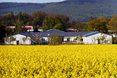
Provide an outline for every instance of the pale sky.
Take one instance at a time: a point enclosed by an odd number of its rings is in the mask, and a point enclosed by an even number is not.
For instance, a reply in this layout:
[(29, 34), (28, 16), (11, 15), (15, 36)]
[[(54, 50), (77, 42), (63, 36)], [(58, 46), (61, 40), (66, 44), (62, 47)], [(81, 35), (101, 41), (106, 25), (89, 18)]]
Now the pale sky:
[(0, 4), (2, 2), (16, 2), (21, 3), (19, 2), (24, 3), (30, 3), (28, 2), (33, 3), (42, 3), (55, 2), (60, 2), (65, 0), (0, 0)]

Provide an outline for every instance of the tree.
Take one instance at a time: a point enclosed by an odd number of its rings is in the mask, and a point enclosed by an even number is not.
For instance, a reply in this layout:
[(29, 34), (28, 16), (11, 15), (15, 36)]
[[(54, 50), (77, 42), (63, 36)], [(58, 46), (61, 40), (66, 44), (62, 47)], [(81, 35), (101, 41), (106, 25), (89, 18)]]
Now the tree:
[(9, 36), (8, 38), (7, 33), (5, 34), (6, 38), (5, 36), (4, 41), (9, 42), (10, 42), (9, 40)]
[(24, 42), (29, 38), (27, 36), (22, 38), (23, 42)]
[(11, 19), (14, 20), (14, 15), (12, 11), (11, 12)]
[(79, 30), (77, 31), (82, 31), (84, 24), (79, 22), (75, 22), (75, 23), (72, 28)]
[(98, 19), (94, 19), (88, 22), (88, 26), (87, 30), (90, 31), (95, 31), (93, 30), (97, 31), (107, 33), (108, 29), (107, 30), (106, 22)]
[[(43, 30), (45, 31), (51, 29), (55, 27), (55, 29), (58, 28), (60, 29), (62, 25), (63, 27), (63, 29), (61, 30), (66, 31), (66, 26), (62, 20), (62, 18), (58, 16), (48, 16), (48, 18), (47, 16), (43, 22)], [(54, 26), (57, 25), (56, 27)], [(60, 25), (60, 23), (61, 23), (61, 24)], [(60, 27), (57, 27), (58, 26)]]
[(51, 29), (55, 26), (55, 19), (54, 21), (53, 17), (49, 16), (48, 17), (47, 16), (43, 22), (43, 31), (45, 31)]
[(52, 45), (56, 45), (61, 43), (62, 41), (61, 37), (57, 34), (52, 34), (54, 35), (50, 36), (49, 43)]
[(11, 19), (11, 14), (9, 13), (5, 15), (0, 19), (2, 19), (1, 24), (5, 26), (10, 26), (11, 25), (12, 26), (14, 22), (12, 18)]
[(29, 22), (29, 15), (26, 13), (22, 13), (22, 20), (26, 26), (27, 22)]
[(100, 43), (100, 37), (97, 37), (98, 43), (99, 45)]
[(53, 16), (53, 18), (55, 22), (55, 24), (59, 23), (63, 23), (62, 18), (59, 16)]
[(5, 38), (6, 29), (5, 31), (5, 26), (4, 26), (0, 24), (0, 42), (1, 42), (5, 41), (3, 39), (4, 36)]
[(105, 42), (107, 36), (106, 35), (102, 35), (102, 33), (100, 39), (103, 45), (104, 41)]
[(65, 25), (61, 23), (57, 23), (53, 28), (53, 29), (57, 29), (60, 30), (65, 31), (66, 29)]
[(11, 44), (11, 42), (16, 40), (16, 38), (11, 35), (10, 36), (10, 37), (7, 36), (7, 32), (5, 35), (6, 35), (5, 41)]
[(15, 30), (14, 34), (22, 32), (25, 32), (25, 27), (24, 25), (23, 27), (24, 23), (25, 22), (21, 21), (18, 20), (16, 24)]
[(36, 18), (34, 18), (32, 22), (33, 27), (34, 26), (37, 26), (38, 24), (38, 19)]
[(94, 44), (95, 44), (97, 39), (95, 38), (97, 37), (92, 37), (91, 39), (93, 43)]
[(21, 21), (22, 21), (22, 12), (20, 10), (20, 13), (18, 15), (18, 20)]
[(83, 41), (82, 35), (78, 35), (76, 38), (78, 42), (78, 43), (82, 43)]
[(16, 40), (16, 38), (12, 36), (10, 36), (10, 44), (11, 42)]
[(41, 42), (42, 38), (40, 34), (37, 34), (30, 36), (30, 41), (31, 39), (34, 43), (38, 44), (39, 43), (40, 45), (40, 40)]
[(32, 12), (32, 17), (33, 19), (37, 19), (37, 25), (42, 26), (43, 21), (47, 15), (47, 13), (46, 12), (38, 11), (33, 13)]
[(115, 31), (115, 35), (117, 32), (117, 15), (115, 15), (110, 21), (108, 27), (110, 29)]
[(105, 45), (108, 41), (108, 43), (112, 43), (112, 40), (110, 39), (105, 38), (107, 37), (107, 36), (103, 34), (102, 36), (102, 33), (100, 37), (99, 35), (96, 40), (98, 40), (98, 44), (104, 44), (105, 42)]

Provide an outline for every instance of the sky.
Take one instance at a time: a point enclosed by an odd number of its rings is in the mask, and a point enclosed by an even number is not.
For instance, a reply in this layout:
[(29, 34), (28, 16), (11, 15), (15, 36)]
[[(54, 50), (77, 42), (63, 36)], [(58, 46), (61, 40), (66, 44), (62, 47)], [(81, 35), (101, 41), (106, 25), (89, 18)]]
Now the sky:
[(21, 3), (19, 2), (24, 3), (30, 3), (28, 2), (33, 3), (43, 3), (56, 2), (60, 2), (65, 0), (0, 0), (0, 4), (2, 2), (16, 2)]

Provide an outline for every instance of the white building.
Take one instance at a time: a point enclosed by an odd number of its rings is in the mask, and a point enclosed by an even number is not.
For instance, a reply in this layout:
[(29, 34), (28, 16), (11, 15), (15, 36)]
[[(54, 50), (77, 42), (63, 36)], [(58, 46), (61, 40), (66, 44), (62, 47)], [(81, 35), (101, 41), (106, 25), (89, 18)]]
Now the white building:
[[(12, 42), (8, 41), (5, 41), (5, 44), (15, 44), (20, 45), (25, 44), (29, 45), (27, 44), (31, 44), (31, 41), (29, 36), (28, 33), (18, 33), (20, 34), (11, 35), (15, 38), (17, 39), (14, 41), (10, 41)], [(26, 38), (27, 35), (27, 39), (24, 41), (23, 42), (23, 38)], [(8, 37), (9, 39), (9, 41), (11, 36)]]
[[(15, 36), (16, 40), (11, 42), (11, 43), (5, 41), (5, 44), (34, 44), (33, 40), (32, 42), (30, 38), (31, 36), (40, 35), (43, 39), (41, 42), (41, 43), (46, 42), (48, 42), (48, 38), (54, 34), (57, 34), (61, 36), (63, 41), (63, 42), (67, 42), (70, 41), (76, 43), (80, 43), (81, 42), (85, 44), (100, 44), (98, 43), (103, 44), (112, 44), (112, 36), (107, 34), (101, 33), (96, 31), (82, 32), (66, 32), (54, 29), (52, 29), (42, 32), (30, 32), (30, 36), (26, 31), (25, 33), (21, 33), (13, 35), (14, 38)], [(76, 39), (78, 35), (82, 35), (82, 38), (79, 40), (74, 40)], [(27, 36), (28, 38), (24, 43), (23, 38), (24, 38)]]

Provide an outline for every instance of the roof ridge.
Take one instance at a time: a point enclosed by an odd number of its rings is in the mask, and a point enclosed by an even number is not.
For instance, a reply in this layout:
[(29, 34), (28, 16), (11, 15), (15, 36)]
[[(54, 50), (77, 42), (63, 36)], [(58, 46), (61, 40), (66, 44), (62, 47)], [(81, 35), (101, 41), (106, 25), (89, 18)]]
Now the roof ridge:
[(65, 32), (60, 30), (54, 29), (50, 29), (44, 32), (47, 32), (53, 30), (60, 31), (61, 32)]

